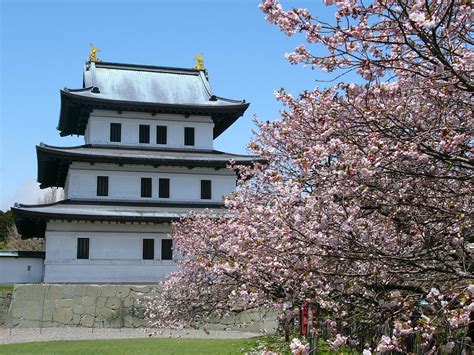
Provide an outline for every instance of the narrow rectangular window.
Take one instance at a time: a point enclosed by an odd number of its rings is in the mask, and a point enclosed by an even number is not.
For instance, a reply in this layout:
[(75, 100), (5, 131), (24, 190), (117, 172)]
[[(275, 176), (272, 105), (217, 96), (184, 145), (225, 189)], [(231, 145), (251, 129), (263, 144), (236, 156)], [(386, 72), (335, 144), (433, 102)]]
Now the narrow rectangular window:
[(159, 198), (169, 198), (170, 196), (170, 179), (166, 178), (160, 178), (159, 181)]
[(154, 239), (143, 239), (143, 259), (146, 260), (153, 260), (154, 258)]
[(119, 123), (111, 123), (110, 126), (110, 141), (113, 142), (121, 142), (121, 124)]
[(157, 144), (167, 144), (167, 126), (157, 126), (156, 128), (156, 132), (157, 136), (156, 141)]
[(152, 197), (152, 179), (150, 178), (141, 178), (141, 197)]
[(77, 259), (89, 259), (89, 238), (78, 238), (77, 241)]
[(97, 196), (108, 196), (108, 176), (97, 176)]
[(211, 199), (211, 180), (201, 180), (201, 199)]
[(184, 144), (188, 146), (194, 146), (195, 144), (195, 131), (194, 127), (185, 127), (185, 139)]
[(171, 260), (173, 259), (172, 246), (172, 239), (162, 239), (161, 242), (161, 260)]
[(139, 143), (150, 143), (150, 126), (148, 125), (139, 125)]

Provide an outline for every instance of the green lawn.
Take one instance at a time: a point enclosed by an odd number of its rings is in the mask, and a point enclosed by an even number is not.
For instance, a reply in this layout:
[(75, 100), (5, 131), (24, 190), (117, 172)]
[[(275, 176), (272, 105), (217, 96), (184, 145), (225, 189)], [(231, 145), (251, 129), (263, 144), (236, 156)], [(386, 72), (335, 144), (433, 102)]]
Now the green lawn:
[(0, 345), (0, 354), (110, 354), (132, 354), (136, 355), (149, 354), (242, 354), (256, 346), (256, 339), (219, 340), (197, 339), (167, 339), (151, 338), (149, 339), (131, 339), (109, 340), (60, 341), (48, 342), (42, 342), (18, 344)]

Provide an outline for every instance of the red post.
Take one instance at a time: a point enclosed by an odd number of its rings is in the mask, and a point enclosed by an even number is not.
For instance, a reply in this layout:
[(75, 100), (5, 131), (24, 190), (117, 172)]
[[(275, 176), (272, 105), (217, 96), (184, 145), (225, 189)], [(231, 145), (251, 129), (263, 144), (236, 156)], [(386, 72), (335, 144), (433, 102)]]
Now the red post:
[(309, 317), (309, 311), (311, 310), (312, 315), (312, 319), (311, 326), (314, 332), (317, 328), (317, 324), (318, 310), (317, 305), (313, 303), (304, 302), (303, 306), (301, 307), (300, 308), (299, 314), (300, 324), (300, 335), (306, 337), (307, 337), (308, 333)]
[(309, 307), (306, 301), (301, 308), (300, 306), (300, 335), (305, 337), (307, 336), (308, 326)]

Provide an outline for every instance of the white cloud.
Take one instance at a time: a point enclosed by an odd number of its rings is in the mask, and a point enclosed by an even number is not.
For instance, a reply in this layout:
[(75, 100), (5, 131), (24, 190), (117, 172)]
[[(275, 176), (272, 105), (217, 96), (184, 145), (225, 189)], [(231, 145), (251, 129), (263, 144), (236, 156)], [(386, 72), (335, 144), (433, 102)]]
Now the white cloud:
[(1, 202), (0, 209), (4, 211), (8, 210), (13, 206), (15, 202), (26, 204), (37, 204), (42, 196), (44, 195), (45, 191), (39, 188), (39, 183), (33, 180), (29, 180), (21, 183), (17, 189), (13, 194), (8, 194), (5, 190), (3, 198)]

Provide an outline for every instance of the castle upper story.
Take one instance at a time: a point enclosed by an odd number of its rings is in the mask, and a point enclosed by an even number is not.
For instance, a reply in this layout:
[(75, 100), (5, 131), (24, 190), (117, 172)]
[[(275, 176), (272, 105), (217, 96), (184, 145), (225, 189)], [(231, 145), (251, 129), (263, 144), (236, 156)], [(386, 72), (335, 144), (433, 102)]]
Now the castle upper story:
[(226, 99), (212, 94), (206, 70), (98, 62), (87, 62), (83, 69), (83, 88), (61, 90), (61, 107), (58, 128), (61, 136), (72, 135), (83, 135), (87, 144), (160, 148), (212, 150), (214, 140), (239, 118), (250, 105), (243, 100)]

